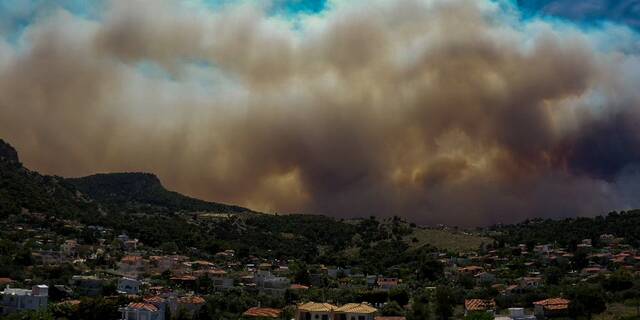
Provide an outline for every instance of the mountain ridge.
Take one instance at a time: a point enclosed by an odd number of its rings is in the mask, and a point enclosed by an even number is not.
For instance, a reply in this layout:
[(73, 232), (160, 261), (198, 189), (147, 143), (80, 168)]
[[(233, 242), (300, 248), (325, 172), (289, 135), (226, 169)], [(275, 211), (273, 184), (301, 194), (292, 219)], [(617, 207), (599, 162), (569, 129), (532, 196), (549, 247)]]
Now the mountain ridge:
[(186, 196), (166, 189), (156, 174), (136, 172), (112, 173), (101, 173), (79, 178), (67, 178), (40, 174), (25, 167), (20, 162), (17, 150), (4, 140), (0, 139), (0, 215), (16, 214), (24, 210), (39, 212), (48, 212), (66, 217), (90, 216), (105, 212), (127, 212), (131, 213), (140, 212), (145, 213), (202, 212), (231, 213), (254, 212), (251, 210), (238, 206), (206, 201)]
[(125, 205), (130, 210), (141, 209), (145, 210), (154, 209), (164, 212), (177, 211), (212, 211), (220, 213), (234, 213), (247, 212), (252, 210), (238, 206), (206, 201), (183, 195), (177, 192), (166, 189), (156, 174), (145, 172), (116, 172), (112, 173), (100, 173), (78, 178), (66, 178), (65, 180), (82, 192), (93, 199), (102, 203), (114, 205)]

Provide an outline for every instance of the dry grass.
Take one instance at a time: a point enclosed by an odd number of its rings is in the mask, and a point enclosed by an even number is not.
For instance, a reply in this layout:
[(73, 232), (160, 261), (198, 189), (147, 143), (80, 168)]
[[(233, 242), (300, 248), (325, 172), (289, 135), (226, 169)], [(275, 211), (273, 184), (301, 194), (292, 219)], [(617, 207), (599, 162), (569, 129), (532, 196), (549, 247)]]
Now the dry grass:
[[(491, 243), (492, 239), (476, 235), (459, 232), (435, 229), (415, 229), (413, 233), (405, 237), (405, 240), (413, 247), (419, 247), (427, 244), (443, 250), (448, 250), (458, 252), (463, 251), (476, 250), (483, 244)], [(417, 242), (414, 242), (413, 238), (417, 239)]]

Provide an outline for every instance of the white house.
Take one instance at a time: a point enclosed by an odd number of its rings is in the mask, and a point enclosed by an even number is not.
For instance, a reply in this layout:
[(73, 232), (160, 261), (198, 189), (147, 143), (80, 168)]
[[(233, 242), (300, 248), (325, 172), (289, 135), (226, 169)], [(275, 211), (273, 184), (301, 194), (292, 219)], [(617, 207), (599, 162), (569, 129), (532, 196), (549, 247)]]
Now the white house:
[(522, 308), (509, 308), (509, 315), (507, 316), (497, 316), (496, 315), (495, 320), (534, 320), (538, 319), (533, 315), (529, 314), (526, 314), (524, 309)]
[(117, 289), (118, 293), (129, 294), (138, 294), (140, 290), (141, 282), (135, 279), (126, 277), (122, 277), (124, 278), (119, 279)]
[(308, 302), (298, 306), (296, 314), (296, 320), (334, 320), (333, 313), (337, 308), (337, 306), (326, 303), (322, 303)]
[(258, 290), (264, 293), (271, 295), (284, 295), (285, 291), (291, 285), (290, 280), (286, 277), (280, 277), (274, 276), (271, 272), (267, 271), (263, 271), (259, 270), (254, 275), (254, 281)]
[(378, 310), (372, 306), (368, 304), (364, 303), (348, 303), (344, 305), (335, 309), (334, 314), (335, 320), (374, 320), (376, 314)]
[(122, 315), (120, 320), (164, 320), (164, 314), (159, 308), (152, 304), (141, 302), (136, 303), (131, 303), (127, 306), (119, 309)]
[(45, 285), (35, 285), (31, 290), (27, 289), (7, 288), (1, 293), (2, 297), (2, 305), (1, 303), (2, 314), (12, 313), (17, 311), (32, 310), (36, 310), (46, 308), (48, 303), (48, 287)]

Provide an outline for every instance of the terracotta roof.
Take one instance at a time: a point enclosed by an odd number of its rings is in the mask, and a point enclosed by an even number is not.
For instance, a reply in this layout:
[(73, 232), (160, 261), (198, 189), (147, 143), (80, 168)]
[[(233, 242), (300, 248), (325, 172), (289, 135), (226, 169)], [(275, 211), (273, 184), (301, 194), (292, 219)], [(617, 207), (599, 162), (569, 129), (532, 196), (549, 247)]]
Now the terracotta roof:
[(309, 287), (304, 285), (298, 284), (291, 284), (290, 287), (290, 289), (295, 290), (304, 290), (309, 289)]
[(0, 278), (0, 285), (4, 285), (9, 284), (14, 282), (15, 281), (10, 278), (9, 278), (3, 277), (5, 278)]
[(279, 309), (268, 308), (252, 307), (243, 313), (243, 316), (248, 317), (272, 318), (279, 318), (281, 314), (282, 311)]
[(203, 304), (205, 303), (205, 299), (201, 298), (203, 297), (195, 296), (186, 296), (178, 299), (178, 303), (183, 304)]
[(309, 303), (302, 304), (298, 306), (298, 310), (309, 312), (331, 312), (338, 308), (337, 307), (333, 305), (327, 303), (323, 303), (307, 302)]
[(156, 306), (165, 302), (165, 299), (159, 296), (152, 296), (150, 297), (144, 298), (144, 302), (149, 303), (156, 305)]
[(542, 306), (546, 309), (551, 310), (557, 310), (569, 308), (568, 307), (570, 303), (570, 300), (565, 299), (561, 298), (549, 298), (551, 299), (547, 299), (534, 302), (534, 305), (538, 305)]
[(142, 261), (142, 257), (138, 256), (124, 256), (121, 260), (122, 263), (133, 264)]
[(127, 307), (134, 309), (142, 310), (146, 310), (152, 312), (157, 312), (158, 310), (158, 308), (152, 304), (139, 302), (140, 303), (132, 303)]
[(495, 309), (496, 305), (495, 300), (491, 299), (465, 299), (465, 309), (468, 311), (480, 311), (491, 310)]
[(72, 306), (74, 305), (78, 305), (82, 302), (79, 300), (66, 300), (59, 303), (61, 305), (68, 305)]
[(367, 314), (369, 314), (377, 312), (377, 309), (368, 304), (364, 303), (348, 303), (336, 309), (335, 312), (346, 313)]

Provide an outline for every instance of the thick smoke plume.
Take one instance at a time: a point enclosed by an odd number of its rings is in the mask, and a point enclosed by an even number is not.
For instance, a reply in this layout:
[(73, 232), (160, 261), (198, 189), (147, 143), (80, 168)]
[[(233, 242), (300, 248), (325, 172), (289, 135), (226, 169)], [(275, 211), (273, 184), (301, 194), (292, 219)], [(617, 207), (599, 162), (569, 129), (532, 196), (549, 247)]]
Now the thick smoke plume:
[(422, 223), (473, 225), (516, 221), (533, 216), (554, 217), (598, 214), (611, 210), (640, 206), (640, 62), (638, 35), (624, 26), (608, 25), (585, 31), (565, 22), (521, 18), (515, 8), (502, 2), (457, 0), (337, 1), (320, 14), (289, 17), (271, 14), (268, 5), (236, 4), (214, 9), (179, 5), (169, 1), (110, 1), (98, 18), (84, 18), (56, 9), (28, 27), (18, 41), (0, 40), (0, 135), (17, 146), (26, 165), (46, 173), (75, 176), (114, 171), (148, 171), (157, 173), (168, 187), (197, 197), (246, 205), (259, 211), (322, 213), (338, 216), (401, 215)]

